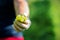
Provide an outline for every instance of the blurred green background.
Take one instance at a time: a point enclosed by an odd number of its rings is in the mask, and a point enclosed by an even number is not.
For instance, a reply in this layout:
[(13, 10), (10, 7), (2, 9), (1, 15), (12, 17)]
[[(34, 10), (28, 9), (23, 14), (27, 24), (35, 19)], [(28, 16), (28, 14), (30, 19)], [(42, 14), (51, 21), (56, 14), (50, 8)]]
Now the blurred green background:
[(25, 40), (60, 40), (60, 0), (28, 0), (28, 2), (30, 10), (30, 18), (32, 22), (31, 27), (28, 29), (30, 30), (24, 31), (24, 34)]

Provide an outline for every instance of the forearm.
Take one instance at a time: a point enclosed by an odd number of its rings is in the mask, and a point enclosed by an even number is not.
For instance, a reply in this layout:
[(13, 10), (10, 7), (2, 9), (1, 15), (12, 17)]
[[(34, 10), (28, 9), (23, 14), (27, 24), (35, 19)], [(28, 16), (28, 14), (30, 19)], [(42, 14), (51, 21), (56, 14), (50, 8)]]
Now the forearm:
[[(13, 28), (17, 31), (19, 32), (22, 31), (26, 30), (30, 27), (31, 23), (30, 19), (29, 18), (29, 8), (27, 2), (24, 0), (15, 0), (14, 3), (16, 15), (16, 19), (15, 19)], [(23, 15), (20, 15), (21, 14)]]
[(14, 3), (16, 14), (16, 15), (23, 14), (27, 15), (28, 18), (29, 16), (29, 8), (27, 2), (23, 0), (24, 1), (15, 0)]

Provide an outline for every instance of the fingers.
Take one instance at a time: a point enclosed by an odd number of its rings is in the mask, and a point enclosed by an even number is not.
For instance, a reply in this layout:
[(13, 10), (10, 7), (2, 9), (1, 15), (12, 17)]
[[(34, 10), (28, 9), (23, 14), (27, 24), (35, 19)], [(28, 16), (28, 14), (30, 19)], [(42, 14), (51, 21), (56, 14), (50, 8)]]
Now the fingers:
[(27, 22), (27, 26), (26, 24), (22, 24), (25, 28), (26, 30), (30, 27), (31, 23), (32, 22), (28, 19), (29, 20), (24, 21)]
[(26, 28), (21, 26), (23, 26), (22, 23), (18, 22), (20, 21), (15, 20), (14, 25), (20, 28), (24, 29)]
[(19, 29), (19, 27), (18, 29), (16, 25), (13, 25), (14, 30), (16, 30), (18, 32), (23, 31)]
[(14, 22), (13, 28), (18, 32), (26, 30), (24, 28), (18, 25)]
[(29, 20), (24, 21), (27, 23), (27, 24), (19, 22), (20, 21), (15, 20), (14, 23), (14, 29), (19, 32), (19, 31), (23, 31), (28, 29), (30, 27), (31, 23), (31, 21)]

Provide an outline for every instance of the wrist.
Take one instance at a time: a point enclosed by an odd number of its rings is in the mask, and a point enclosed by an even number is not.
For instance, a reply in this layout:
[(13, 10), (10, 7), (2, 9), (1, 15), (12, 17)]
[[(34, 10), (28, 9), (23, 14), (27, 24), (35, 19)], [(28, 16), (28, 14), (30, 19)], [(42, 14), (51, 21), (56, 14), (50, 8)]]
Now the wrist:
[(20, 13), (16, 16), (21, 15), (23, 15), (27, 17), (28, 18), (29, 18), (29, 14), (27, 13)]

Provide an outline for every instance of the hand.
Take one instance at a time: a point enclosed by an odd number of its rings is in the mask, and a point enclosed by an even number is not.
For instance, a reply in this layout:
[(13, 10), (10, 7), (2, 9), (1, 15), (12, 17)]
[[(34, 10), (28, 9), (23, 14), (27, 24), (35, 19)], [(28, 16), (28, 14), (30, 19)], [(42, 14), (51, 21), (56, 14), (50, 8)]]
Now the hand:
[(21, 22), (17, 20), (15, 20), (13, 26), (15, 30), (19, 32), (22, 31), (29, 29), (29, 28), (31, 24), (30, 18), (29, 20), (28, 18), (25, 22)]

